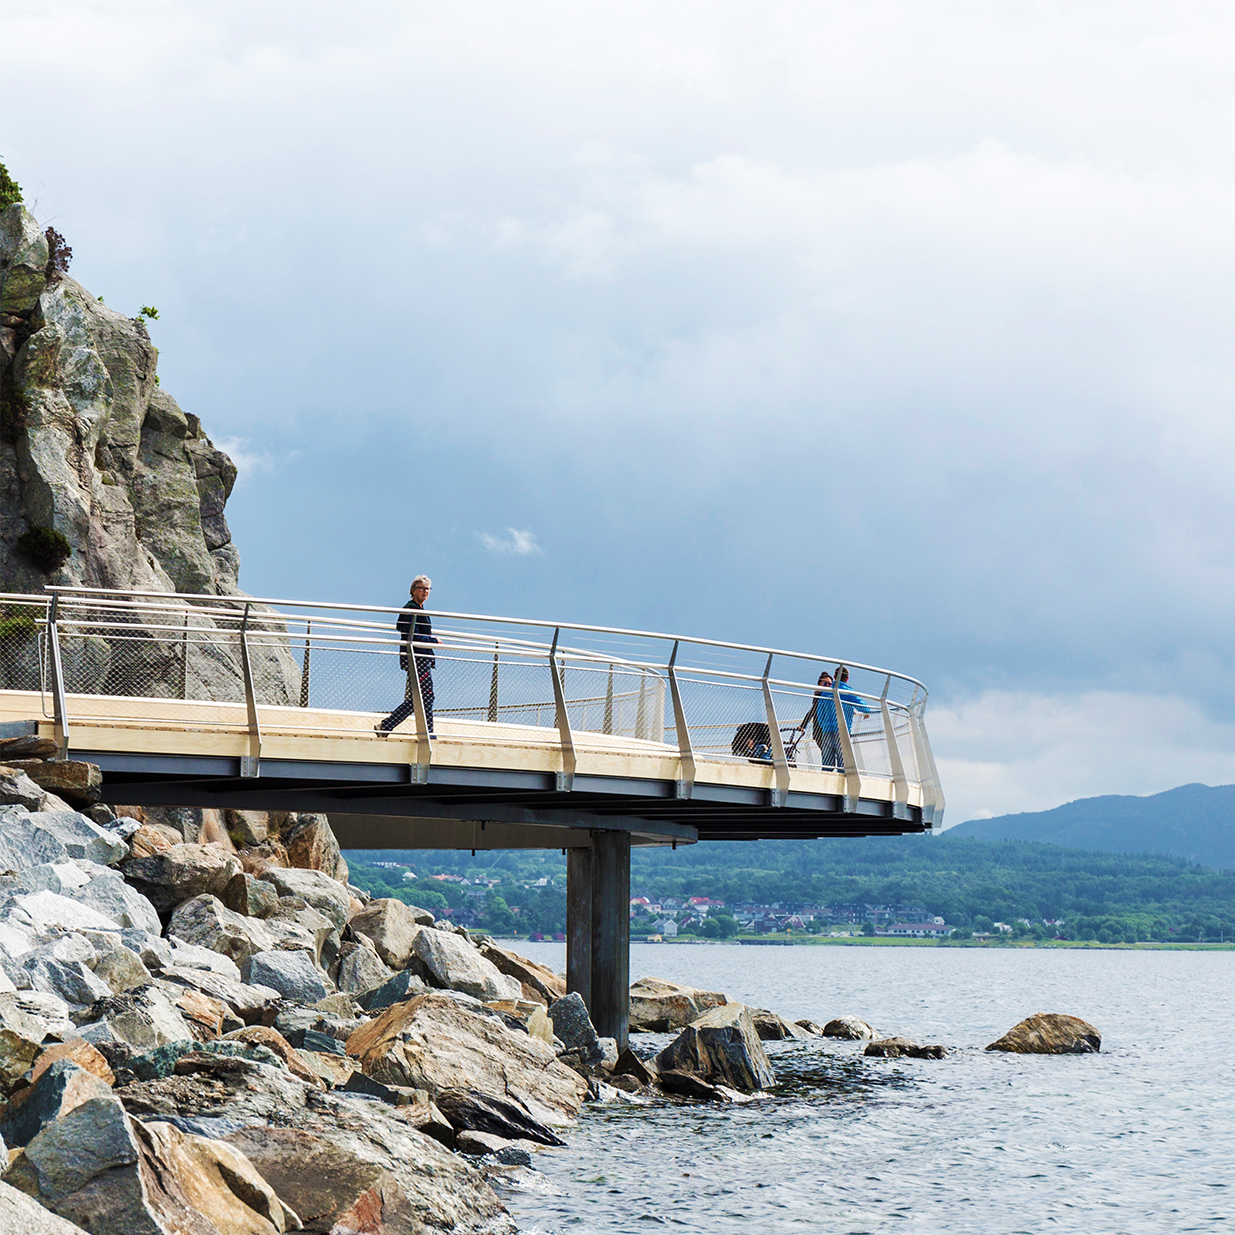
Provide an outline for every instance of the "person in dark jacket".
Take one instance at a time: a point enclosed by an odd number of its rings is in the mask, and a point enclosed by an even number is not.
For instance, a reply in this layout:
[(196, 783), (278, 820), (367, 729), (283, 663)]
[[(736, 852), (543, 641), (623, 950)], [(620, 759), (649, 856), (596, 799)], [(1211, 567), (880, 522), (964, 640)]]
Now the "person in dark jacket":
[(400, 668), (408, 672), (408, 685), (404, 701), (377, 726), (378, 733), (389, 733), (415, 712), (411, 673), (415, 670), (421, 689), (429, 734), (434, 732), (434, 692), (432, 671), (437, 661), (427, 645), (439, 644), (440, 640), (433, 636), (430, 616), (422, 611), (431, 591), (431, 581), (427, 576), (419, 575), (412, 581), (409, 599), (397, 618), (396, 627), (401, 637)]

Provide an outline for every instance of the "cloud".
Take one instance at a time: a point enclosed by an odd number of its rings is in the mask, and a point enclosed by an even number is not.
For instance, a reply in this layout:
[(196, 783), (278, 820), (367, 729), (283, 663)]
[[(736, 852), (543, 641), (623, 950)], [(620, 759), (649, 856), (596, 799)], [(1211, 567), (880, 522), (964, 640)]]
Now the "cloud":
[(258, 476), (273, 474), (276, 470), (275, 458), (267, 449), (252, 449), (249, 438), (239, 437), (217, 438), (215, 443), (232, 461), (237, 467), (237, 485), (244, 484)]
[(1020, 691), (988, 691), (963, 703), (928, 708), (927, 723), (947, 801), (946, 824), (1010, 813), (1048, 809), (1078, 798), (1110, 794), (1152, 794), (1186, 783), (1235, 784), (1235, 723), (1214, 718), (1194, 700), (1177, 694), (1091, 691), (1049, 696)]
[(496, 555), (509, 555), (521, 557), (543, 554), (543, 549), (538, 543), (535, 533), (528, 529), (506, 528), (507, 536), (499, 537), (487, 532), (478, 534), (479, 539), (489, 552)]

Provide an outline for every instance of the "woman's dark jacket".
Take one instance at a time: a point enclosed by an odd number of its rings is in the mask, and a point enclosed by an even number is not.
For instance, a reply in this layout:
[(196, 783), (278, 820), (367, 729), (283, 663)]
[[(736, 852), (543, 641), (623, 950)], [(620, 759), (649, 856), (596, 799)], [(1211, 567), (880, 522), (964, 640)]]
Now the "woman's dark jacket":
[(415, 644), (416, 663), (419, 668), (434, 668), (436, 661), (434, 655), (425, 651), (420, 644), (436, 644), (441, 641), (432, 635), (431, 618), (422, 612), (412, 612), (422, 610), (423, 606), (413, 598), (410, 598), (397, 618), (396, 626), (401, 638), (400, 653), (400, 668), (406, 671), (408, 667), (407, 642), (409, 635)]

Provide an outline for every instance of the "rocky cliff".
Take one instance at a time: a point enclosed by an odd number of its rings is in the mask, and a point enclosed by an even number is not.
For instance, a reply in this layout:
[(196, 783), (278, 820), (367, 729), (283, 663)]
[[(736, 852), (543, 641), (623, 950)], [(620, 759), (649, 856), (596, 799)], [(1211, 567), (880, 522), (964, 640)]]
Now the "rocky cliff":
[[(53, 266), (46, 236), (34, 217), (18, 202), (0, 211), (0, 591), (37, 593), (46, 583), (226, 595), (236, 594), (239, 560), (223, 511), (237, 474), (233, 462), (212, 444), (195, 416), (185, 413), (158, 383), (156, 350), (142, 320), (124, 317)], [(16, 547), (23, 534), (39, 528), (52, 528), (66, 539), (71, 555), (57, 568), (44, 570)]]

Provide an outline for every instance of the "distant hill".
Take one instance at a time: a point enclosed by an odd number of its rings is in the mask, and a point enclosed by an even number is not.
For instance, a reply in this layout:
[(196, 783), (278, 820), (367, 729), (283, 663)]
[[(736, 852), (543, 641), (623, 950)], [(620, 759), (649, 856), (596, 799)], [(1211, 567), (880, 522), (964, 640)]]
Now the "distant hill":
[(1180, 857), (1210, 867), (1235, 868), (1235, 785), (1215, 786), (1191, 784), (1146, 797), (1112, 795), (1077, 800), (1047, 811), (1008, 815), (982, 820), (972, 820), (947, 830), (946, 835), (991, 841), (1004, 840), (1043, 842), (1066, 847), (1124, 854), (1157, 853)]

